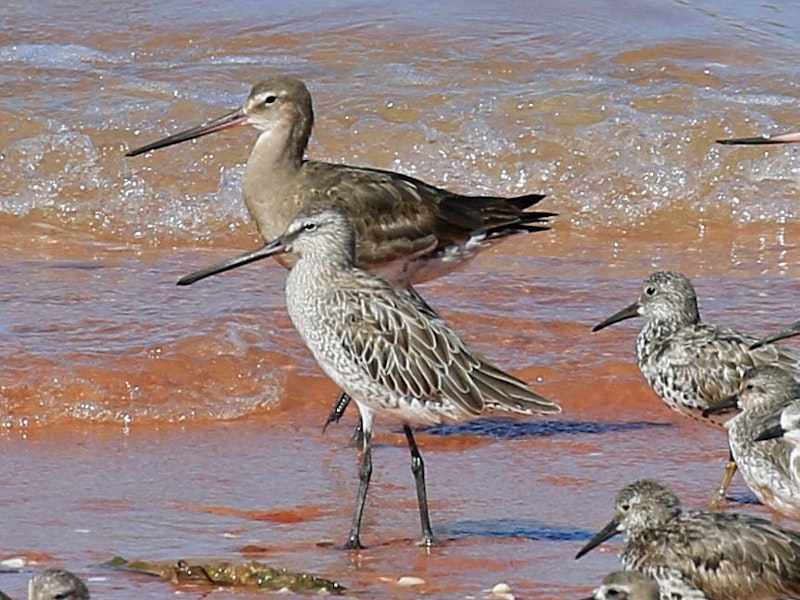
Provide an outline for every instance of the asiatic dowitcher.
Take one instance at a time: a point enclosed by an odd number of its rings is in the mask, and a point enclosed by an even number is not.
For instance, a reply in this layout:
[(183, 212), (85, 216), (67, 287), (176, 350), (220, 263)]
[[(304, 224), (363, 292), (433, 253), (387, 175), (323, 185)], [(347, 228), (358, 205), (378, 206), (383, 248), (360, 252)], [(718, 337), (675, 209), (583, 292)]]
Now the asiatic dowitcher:
[(416, 295), (396, 288), (387, 280), (354, 266), (356, 237), (349, 216), (339, 207), (325, 208), (309, 207), (299, 213), (280, 237), (259, 249), (184, 278), (178, 283), (186, 285), (213, 274), (283, 252), (293, 252), (299, 257), (286, 281), (286, 303), (291, 320), (320, 366), (358, 405), (364, 427), (363, 450), (356, 510), (346, 548), (361, 548), (360, 525), (372, 470), (371, 441), (375, 414), (390, 416), (400, 420), (410, 449), (420, 512), (423, 545), (436, 544), (428, 513), (423, 462), (410, 427), (473, 418), (490, 409), (525, 414), (552, 414), (560, 412), (560, 406), (540, 396), (522, 381), (500, 370), (480, 355), (470, 350), (439, 316)]

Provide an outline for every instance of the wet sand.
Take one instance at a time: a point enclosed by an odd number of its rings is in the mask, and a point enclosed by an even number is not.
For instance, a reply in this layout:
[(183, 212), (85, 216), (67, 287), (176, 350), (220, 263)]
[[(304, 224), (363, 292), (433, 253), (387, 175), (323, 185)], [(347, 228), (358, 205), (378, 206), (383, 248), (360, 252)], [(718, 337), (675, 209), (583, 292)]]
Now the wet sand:
[[(796, 321), (799, 147), (729, 148), (712, 145), (717, 137), (783, 132), (798, 125), (794, 72), (796, 12), (790, 2), (763, 7), (715, 2), (695, 4), (634, 3), (625, 24), (589, 0), (570, 9), (514, 3), (490, 14), (478, 4), (415, 5), (413, 14), (368, 3), (301, 6), (299, 15), (250, 1), (199, 10), (163, 3), (91, 7), (12, 2), (0, 40), (5, 95), (0, 100), (0, 244), (5, 295), (0, 376), (0, 519), (5, 525), (0, 558), (23, 556), (30, 568), (62, 566), (88, 577), (93, 594), (104, 599), (161, 598), (174, 592), (168, 583), (91, 567), (110, 558), (256, 560), (337, 579), (357, 598), (484, 598), (493, 585), (504, 580), (518, 598), (581, 598), (617, 565), (614, 543), (576, 562), (573, 555), (610, 517), (616, 490), (638, 477), (658, 477), (672, 484), (688, 506), (704, 506), (720, 481), (726, 457), (725, 434), (675, 417), (648, 389), (634, 363), (636, 320), (591, 335), (591, 326), (635, 299), (641, 280), (654, 269), (680, 269), (694, 280), (704, 318), (758, 334)], [(419, 525), (409, 459), (399, 424), (378, 419), (374, 474), (362, 536), (369, 548), (355, 556), (329, 547), (346, 539), (356, 493), (358, 454), (349, 443), (354, 413), (322, 435), (321, 426), (338, 391), (318, 369), (291, 326), (283, 304), (284, 270), (266, 262), (182, 289), (173, 284), (180, 276), (260, 243), (240, 199), (240, 182), (253, 133), (222, 134), (136, 159), (124, 159), (125, 150), (233, 109), (265, 72), (288, 71), (309, 82), (318, 119), (310, 151), (315, 158), (395, 169), (462, 192), (548, 193), (542, 208), (560, 213), (549, 232), (509, 239), (449, 277), (423, 285), (420, 291), (472, 345), (565, 407), (560, 419), (492, 419), (420, 432), (434, 527), (446, 545), (428, 552), (415, 546)], [(737, 477), (731, 508), (766, 515)], [(28, 573), (0, 573), (0, 590), (22, 598)], [(262, 592), (215, 590), (213, 598), (262, 598)], [(393, 582), (402, 575), (423, 578), (424, 586), (406, 589)], [(207, 589), (181, 588), (184, 596), (201, 598)]]

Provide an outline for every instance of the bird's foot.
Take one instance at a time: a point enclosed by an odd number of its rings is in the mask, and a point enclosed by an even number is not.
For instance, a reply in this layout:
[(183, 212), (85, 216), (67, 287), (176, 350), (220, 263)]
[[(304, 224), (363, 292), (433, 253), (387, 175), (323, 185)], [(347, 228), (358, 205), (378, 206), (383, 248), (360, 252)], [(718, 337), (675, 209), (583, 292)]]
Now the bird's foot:
[(359, 422), (355, 429), (351, 438), (351, 443), (355, 446), (362, 446), (364, 437), (363, 428), (363, 424), (360, 419)]
[(347, 542), (341, 546), (337, 546), (337, 549), (346, 550), (359, 550), (367, 548), (361, 544), (359, 536), (351, 534)]
[(418, 542), (417, 546), (428, 548), (440, 546), (442, 545), (440, 541), (431, 533), (424, 535), (422, 539)]
[(714, 495), (711, 500), (709, 504), (709, 508), (713, 511), (720, 510), (725, 501), (725, 488), (720, 487)]

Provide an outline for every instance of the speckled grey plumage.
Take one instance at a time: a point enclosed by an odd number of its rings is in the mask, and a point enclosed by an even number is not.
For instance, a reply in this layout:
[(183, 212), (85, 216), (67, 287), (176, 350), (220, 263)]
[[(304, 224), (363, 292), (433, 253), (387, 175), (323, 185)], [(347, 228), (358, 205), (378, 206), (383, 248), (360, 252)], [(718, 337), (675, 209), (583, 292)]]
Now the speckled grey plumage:
[[(780, 513), (791, 518), (800, 519), (800, 482), (795, 454), (796, 446), (789, 438), (783, 437), (761, 441), (757, 439), (762, 432), (781, 423), (782, 414), (793, 402), (800, 400), (800, 386), (789, 372), (773, 365), (763, 365), (749, 370), (742, 380), (738, 394), (734, 398), (742, 412), (726, 423), (732, 455), (748, 486), (760, 501)], [(786, 419), (791, 422), (791, 410), (786, 412)]]
[(470, 351), (441, 318), (413, 296), (399, 292), (387, 281), (353, 266), (354, 239), (348, 218), (341, 210), (311, 210), (301, 212), (283, 235), (287, 247), (302, 257), (287, 277), (286, 290), (287, 307), (293, 323), (324, 371), (357, 401), (366, 423), (374, 412), (393, 415), (408, 423), (430, 424), (476, 416), (488, 408), (529, 414), (559, 412), (558, 406), (535, 393), (524, 383), (502, 372), (476, 353)]
[[(357, 402), (364, 426), (364, 458), (362, 462), (362, 483), (356, 517), (348, 547), (360, 547), (358, 536), (361, 512), (371, 471), (370, 442), (375, 414), (390, 415), (401, 421), (411, 449), (421, 513), (427, 512), (422, 464), (408, 424), (432, 424), (447, 420), (456, 421), (474, 417), (490, 409), (525, 414), (554, 414), (561, 411), (559, 406), (536, 393), (524, 382), (503, 372), (480, 355), (470, 350), (447, 324), (416, 295), (397, 289), (388, 281), (354, 266), (355, 235), (349, 218), (340, 208), (309, 208), (300, 212), (281, 237), (259, 250), (209, 268), (183, 279), (179, 283), (188, 284), (210, 275), (281, 252), (292, 252), (299, 256), (286, 281), (286, 303), (292, 322), (326, 374)], [(424, 516), (423, 535), (427, 544), (435, 541)]]
[(624, 569), (637, 571), (652, 577), (664, 589), (678, 573), (683, 583), (702, 592), (709, 600), (765, 600), (800, 596), (800, 534), (779, 527), (763, 519), (743, 514), (721, 513), (697, 510), (683, 511), (677, 498), (664, 484), (651, 480), (639, 480), (623, 488), (616, 498), (614, 518), (578, 554), (578, 558), (619, 532), (625, 536), (619, 556)]
[(699, 313), (695, 291), (689, 279), (683, 274), (672, 271), (660, 271), (652, 274), (643, 283), (641, 293), (637, 302), (613, 315), (595, 327), (595, 331), (627, 318), (642, 316), (647, 320), (637, 338), (637, 358), (642, 373), (652, 388), (671, 409), (685, 416), (710, 424), (721, 425), (731, 415), (718, 415), (708, 418), (702, 417), (702, 411), (711, 405), (737, 392), (742, 377), (749, 368), (764, 364), (776, 364), (800, 376), (800, 354), (779, 346), (772, 345), (754, 349), (749, 348), (757, 341), (755, 337), (702, 321)]
[(60, 569), (49, 569), (36, 574), (29, 582), (28, 589), (28, 600), (89, 600), (90, 596), (88, 588), (82, 580), (71, 572)]
[(618, 571), (609, 574), (604, 578), (602, 584), (595, 590), (593, 596), (584, 600), (707, 600), (705, 596), (698, 590), (686, 585), (678, 573), (673, 573), (669, 584), (663, 591), (653, 579), (637, 571)]

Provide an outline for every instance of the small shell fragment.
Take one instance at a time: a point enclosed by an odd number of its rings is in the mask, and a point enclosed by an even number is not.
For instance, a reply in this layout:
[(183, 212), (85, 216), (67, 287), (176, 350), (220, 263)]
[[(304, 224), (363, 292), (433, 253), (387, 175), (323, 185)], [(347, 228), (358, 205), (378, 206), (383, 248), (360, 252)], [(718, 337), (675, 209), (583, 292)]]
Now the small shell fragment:
[(27, 562), (25, 558), (17, 556), (18, 557), (11, 557), (0, 561), (0, 569), (7, 570), (16, 570), (21, 569), (27, 566)]
[(505, 582), (501, 582), (492, 587), (490, 591), (493, 598), (500, 600), (515, 600), (515, 596), (511, 593), (511, 589), (509, 585)]

